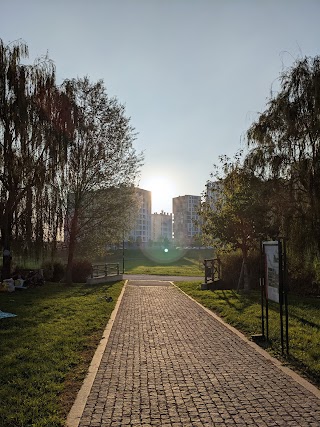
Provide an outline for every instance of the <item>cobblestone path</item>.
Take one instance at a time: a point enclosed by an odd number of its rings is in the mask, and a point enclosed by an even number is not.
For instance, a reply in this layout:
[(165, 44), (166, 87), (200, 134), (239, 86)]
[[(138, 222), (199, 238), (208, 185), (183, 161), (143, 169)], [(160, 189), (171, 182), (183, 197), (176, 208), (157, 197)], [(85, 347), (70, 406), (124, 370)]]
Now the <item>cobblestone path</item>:
[(270, 427), (277, 426), (320, 427), (320, 400), (258, 352), (254, 348), (168, 282), (154, 282), (128, 281), (106, 348), (78, 427), (127, 426), (197, 427), (204, 426), (259, 426)]

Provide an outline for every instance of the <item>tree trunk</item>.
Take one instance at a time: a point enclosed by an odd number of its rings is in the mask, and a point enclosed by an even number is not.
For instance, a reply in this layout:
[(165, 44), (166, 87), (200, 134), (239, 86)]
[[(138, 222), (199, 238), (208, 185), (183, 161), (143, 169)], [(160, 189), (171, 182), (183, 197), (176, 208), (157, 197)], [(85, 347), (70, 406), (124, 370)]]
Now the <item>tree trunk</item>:
[(246, 292), (250, 290), (250, 285), (248, 271), (247, 259), (245, 260), (244, 261), (243, 277), (244, 287), (244, 291), (246, 291)]
[(10, 278), (11, 274), (11, 262), (12, 258), (10, 248), (10, 246), (5, 244), (3, 246), (3, 258), (2, 275), (2, 279), (6, 279)]
[(78, 214), (77, 210), (75, 210), (71, 220), (70, 235), (69, 235), (68, 256), (68, 260), (66, 270), (66, 284), (71, 286), (72, 282), (72, 270), (74, 255), (75, 251), (77, 234), (78, 218)]
[(240, 249), (242, 250), (243, 262), (242, 270), (243, 280), (243, 288), (245, 292), (249, 291), (250, 289), (250, 285), (248, 271), (248, 250), (246, 246), (245, 245)]
[(3, 223), (1, 231), (2, 236), (3, 252), (2, 279), (10, 278), (11, 274), (11, 263), (12, 259), (11, 250), (11, 237), (12, 231), (11, 227), (12, 227), (11, 215), (7, 208), (4, 213), (3, 218)]

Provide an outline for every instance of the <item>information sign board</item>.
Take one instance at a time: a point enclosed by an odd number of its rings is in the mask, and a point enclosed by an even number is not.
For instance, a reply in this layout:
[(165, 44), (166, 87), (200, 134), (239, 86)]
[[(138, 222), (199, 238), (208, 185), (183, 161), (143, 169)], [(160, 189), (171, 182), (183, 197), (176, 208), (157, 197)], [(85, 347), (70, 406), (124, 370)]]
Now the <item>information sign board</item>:
[(270, 241), (268, 242), (263, 242), (263, 246), (265, 255), (265, 282), (266, 296), (268, 299), (279, 303), (279, 297), (280, 275), (279, 252), (279, 245), (278, 241)]

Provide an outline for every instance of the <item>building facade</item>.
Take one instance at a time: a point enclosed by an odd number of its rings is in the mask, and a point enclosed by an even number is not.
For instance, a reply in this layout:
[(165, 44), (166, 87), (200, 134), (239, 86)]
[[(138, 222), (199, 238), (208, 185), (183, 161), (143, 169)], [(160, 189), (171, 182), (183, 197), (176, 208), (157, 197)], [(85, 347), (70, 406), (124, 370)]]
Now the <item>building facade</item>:
[(205, 193), (206, 202), (210, 204), (211, 209), (215, 209), (217, 204), (218, 200), (220, 200), (223, 194), (223, 181), (218, 181), (212, 182), (208, 181), (206, 185), (206, 195)]
[(171, 199), (173, 200), (173, 232), (174, 242), (176, 246), (188, 246), (193, 245), (195, 240), (199, 235), (201, 230), (200, 226), (195, 224), (195, 221), (199, 220), (198, 210), (199, 210), (201, 203), (201, 196), (187, 195), (181, 196)]
[(151, 239), (151, 192), (140, 188), (135, 188), (136, 193), (139, 201), (139, 208), (136, 222), (134, 227), (129, 234), (129, 238), (132, 243), (146, 245)]
[(152, 233), (151, 238), (153, 242), (157, 242), (161, 243), (166, 242), (172, 242), (172, 214), (166, 213), (162, 210), (160, 213), (156, 213), (152, 214), (152, 218), (151, 222), (152, 228)]

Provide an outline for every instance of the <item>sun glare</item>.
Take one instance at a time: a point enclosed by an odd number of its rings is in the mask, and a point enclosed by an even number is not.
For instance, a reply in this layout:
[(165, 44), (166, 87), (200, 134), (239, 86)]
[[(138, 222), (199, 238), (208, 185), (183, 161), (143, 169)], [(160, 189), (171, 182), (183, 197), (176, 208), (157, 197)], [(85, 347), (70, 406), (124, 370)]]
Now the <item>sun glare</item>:
[(164, 176), (154, 176), (144, 181), (143, 188), (152, 192), (152, 212), (161, 212), (162, 210), (166, 212), (172, 212), (172, 198), (176, 196), (174, 183), (168, 178)]

